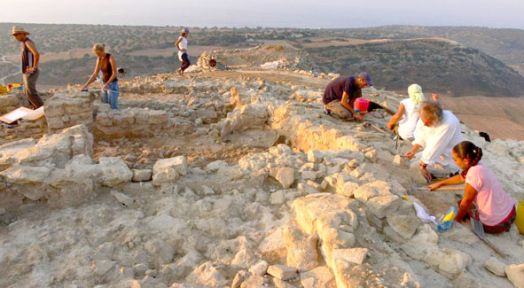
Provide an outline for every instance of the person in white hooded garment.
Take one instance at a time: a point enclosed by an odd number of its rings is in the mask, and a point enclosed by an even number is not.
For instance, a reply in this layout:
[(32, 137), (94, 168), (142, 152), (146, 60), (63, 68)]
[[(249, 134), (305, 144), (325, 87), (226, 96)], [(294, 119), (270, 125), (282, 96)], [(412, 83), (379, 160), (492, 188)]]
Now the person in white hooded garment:
[(413, 84), (408, 87), (408, 92), (409, 98), (403, 99), (400, 103), (399, 107), (395, 115), (392, 116), (387, 126), (391, 130), (395, 130), (398, 123), (398, 128), (397, 132), (400, 137), (405, 140), (410, 140), (410, 141), (414, 139), (414, 133), (416, 129), (419, 118), (419, 111), (421, 103), (427, 100), (424, 94), (420, 85), (416, 84)]

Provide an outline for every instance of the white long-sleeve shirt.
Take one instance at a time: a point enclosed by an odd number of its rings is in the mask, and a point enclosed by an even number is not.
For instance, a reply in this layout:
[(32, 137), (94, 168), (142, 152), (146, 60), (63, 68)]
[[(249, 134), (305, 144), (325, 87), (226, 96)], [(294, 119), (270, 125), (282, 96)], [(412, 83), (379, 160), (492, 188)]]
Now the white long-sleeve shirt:
[(428, 127), (422, 124), (420, 120), (419, 121), (415, 135), (414, 145), (417, 144), (423, 147), (421, 161), (426, 164), (431, 165), (438, 163), (444, 166), (454, 166), (454, 163), (451, 154), (453, 147), (462, 141), (461, 127), (458, 119), (453, 113), (444, 109), (442, 121), (435, 126)]

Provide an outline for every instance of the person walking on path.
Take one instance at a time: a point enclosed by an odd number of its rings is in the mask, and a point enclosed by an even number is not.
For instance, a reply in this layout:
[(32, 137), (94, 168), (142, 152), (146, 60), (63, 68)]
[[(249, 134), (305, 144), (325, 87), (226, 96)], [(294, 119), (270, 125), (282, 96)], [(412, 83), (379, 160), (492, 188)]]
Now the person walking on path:
[(20, 53), (21, 53), (22, 70), (24, 90), (26, 96), (32, 108), (36, 110), (44, 104), (36, 89), (36, 85), (39, 75), (39, 65), (40, 55), (33, 41), (27, 37), (30, 33), (21, 27), (15, 26), (12, 29), (12, 36), (21, 43)]
[(100, 72), (102, 72), (103, 87), (102, 90), (102, 102), (110, 104), (111, 108), (117, 110), (118, 106), (119, 88), (117, 74), (117, 66), (115, 58), (110, 54), (105, 52), (105, 45), (98, 43), (93, 46), (93, 51), (97, 58), (95, 69), (93, 73), (86, 83), (82, 86), (81, 90), (87, 90), (88, 86), (94, 82), (95, 82)]
[(188, 41), (187, 37), (189, 36), (189, 30), (188, 28), (184, 28), (181, 33), (181, 36), (177, 39), (176, 44), (175, 44), (178, 50), (178, 55), (179, 59), (181, 62), (181, 67), (176, 71), (181, 75), (183, 75), (184, 71), (191, 65), (189, 58), (188, 49)]

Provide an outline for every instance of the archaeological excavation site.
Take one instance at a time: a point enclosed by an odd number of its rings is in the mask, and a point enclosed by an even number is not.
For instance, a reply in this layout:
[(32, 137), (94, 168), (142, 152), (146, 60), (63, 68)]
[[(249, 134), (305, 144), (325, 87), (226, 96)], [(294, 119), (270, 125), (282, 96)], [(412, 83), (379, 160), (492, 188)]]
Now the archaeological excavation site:
[[(448, 232), (438, 233), (434, 223), (418, 217), (414, 202), (438, 219), (456, 202), (463, 191), (431, 192), (421, 190), (426, 184), (418, 171), (418, 163), (400, 157), (411, 147), (409, 142), (396, 143), (386, 126), (389, 116), (379, 109), (366, 115), (366, 123), (342, 121), (325, 114), (322, 103), (323, 88), (335, 75), (288, 69), (246, 70), (196, 71), (180, 76), (175, 73), (147, 76), (121, 81), (120, 110), (114, 110), (100, 101), (99, 91), (80, 92), (79, 87), (65, 87), (45, 94), (43, 117), (18, 121), (18, 125), (0, 127), (0, 287), (131, 287), (135, 288), (266, 287), (290, 288), (395, 287), (524, 287), (524, 239), (514, 224), (509, 233), (486, 236), (495, 244), (499, 254), (476, 236), (469, 225), (455, 224)], [(488, 143), (474, 131), (463, 125), (464, 138), (472, 141), (486, 151), (483, 162), (491, 168), (514, 200), (524, 199), (524, 142), (497, 139)], [(367, 87), (364, 92), (366, 98), (395, 109), (403, 95)], [(23, 96), (13, 93), (0, 96), (0, 115), (22, 105)]]

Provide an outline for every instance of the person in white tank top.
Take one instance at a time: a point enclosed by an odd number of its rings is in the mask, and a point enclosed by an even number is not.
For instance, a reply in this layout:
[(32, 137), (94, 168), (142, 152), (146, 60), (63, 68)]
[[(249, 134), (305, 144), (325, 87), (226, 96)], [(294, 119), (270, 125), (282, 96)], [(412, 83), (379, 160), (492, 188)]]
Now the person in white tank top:
[(417, 125), (419, 118), (419, 107), (421, 103), (427, 100), (422, 91), (422, 88), (417, 84), (413, 84), (409, 86), (408, 91), (409, 98), (403, 99), (400, 103), (397, 113), (394, 115), (392, 117), (387, 125), (388, 129), (394, 130), (398, 123), (398, 135), (403, 139), (407, 140), (411, 140), (415, 138), (414, 135)]
[(185, 28), (184, 28), (176, 42), (176, 46), (178, 50), (178, 56), (181, 63), (181, 67), (177, 70), (179, 74), (181, 74), (182, 75), (185, 70), (191, 65), (189, 58), (188, 49), (188, 42), (187, 38), (189, 35), (189, 29)]

